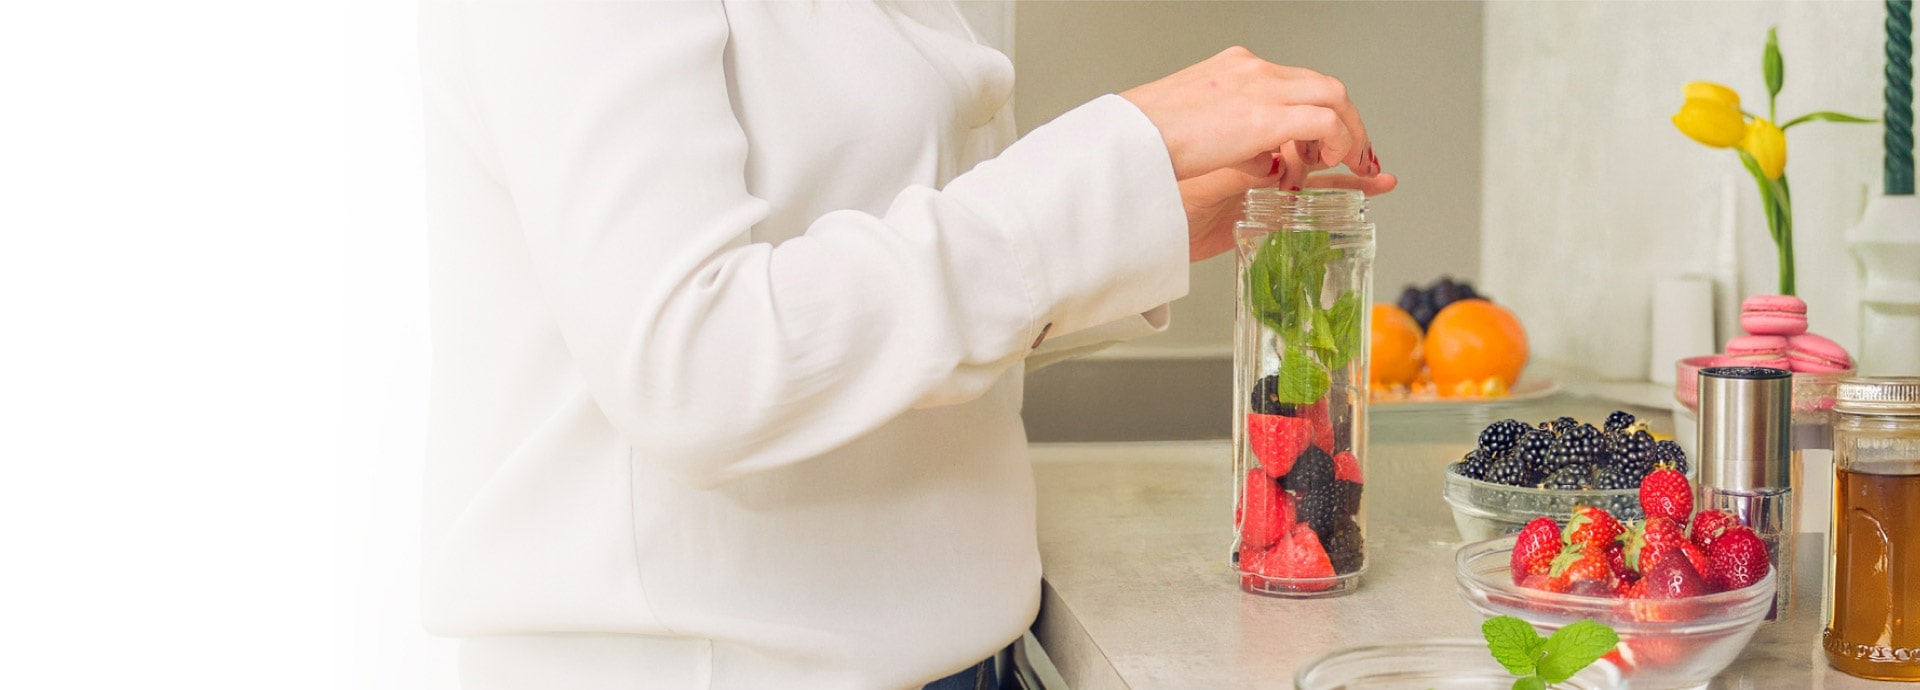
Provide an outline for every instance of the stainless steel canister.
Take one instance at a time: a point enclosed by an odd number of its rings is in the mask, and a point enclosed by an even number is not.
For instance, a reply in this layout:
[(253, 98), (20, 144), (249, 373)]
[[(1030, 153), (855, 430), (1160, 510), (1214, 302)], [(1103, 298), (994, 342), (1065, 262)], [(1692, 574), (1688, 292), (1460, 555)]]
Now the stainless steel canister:
[(1797, 527), (1793, 498), (1794, 484), (1790, 452), (1792, 376), (1787, 370), (1757, 367), (1713, 367), (1699, 371), (1699, 445), (1700, 508), (1725, 510), (1749, 527), (1768, 545), (1771, 564), (1777, 575), (1776, 607), (1769, 618), (1785, 615), (1791, 602), (1795, 534)]

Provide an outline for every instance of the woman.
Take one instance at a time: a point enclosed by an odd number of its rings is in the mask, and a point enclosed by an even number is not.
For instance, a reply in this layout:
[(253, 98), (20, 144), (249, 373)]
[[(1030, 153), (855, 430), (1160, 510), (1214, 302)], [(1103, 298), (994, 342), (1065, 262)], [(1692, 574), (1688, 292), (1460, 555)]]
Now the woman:
[(1084, 104), (1012, 143), (1010, 62), (977, 42), (949, 3), (436, 2), (423, 7), (421, 36), (427, 101), (435, 365), (425, 533), (424, 593), (430, 630), (463, 638), (463, 680), (469, 688), (904, 688), (967, 671), (1017, 638), (1036, 616), (1039, 588), (1033, 490), (1018, 409), (1026, 360), (1165, 328), (1168, 302), (1187, 291), (1187, 263), (1227, 250), (1240, 195), (1254, 185), (1302, 186), (1310, 171), (1343, 164), (1357, 174), (1326, 182), (1388, 192), (1359, 115), (1338, 81), (1233, 49), (1161, 80)]

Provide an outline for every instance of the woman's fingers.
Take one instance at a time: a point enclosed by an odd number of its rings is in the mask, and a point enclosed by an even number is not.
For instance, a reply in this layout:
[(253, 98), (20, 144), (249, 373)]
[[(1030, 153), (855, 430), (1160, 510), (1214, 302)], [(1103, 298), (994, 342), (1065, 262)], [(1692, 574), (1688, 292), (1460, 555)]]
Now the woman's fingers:
[(1321, 162), (1326, 168), (1345, 162), (1358, 173), (1369, 156), (1370, 143), (1358, 109), (1350, 100), (1344, 83), (1335, 78), (1300, 68), (1282, 68), (1284, 74), (1291, 74), (1295, 77), (1275, 82), (1280, 101), (1325, 107), (1337, 117), (1348, 134), (1348, 139), (1323, 148)]
[(1302, 160), (1305, 172), (1344, 163), (1357, 174), (1371, 177), (1379, 169), (1357, 107), (1349, 99), (1345, 85), (1336, 79), (1310, 70), (1271, 64), (1241, 48), (1233, 48), (1167, 77), (1120, 93), (1136, 105), (1162, 133), (1178, 179), (1185, 180), (1227, 167), (1251, 175), (1261, 175), (1262, 152), (1276, 152)]
[(1397, 186), (1397, 176), (1387, 173), (1378, 173), (1372, 176), (1360, 176), (1349, 174), (1337, 174), (1330, 173), (1309, 176), (1306, 186), (1353, 189), (1359, 190), (1368, 196), (1380, 195), (1393, 191)]

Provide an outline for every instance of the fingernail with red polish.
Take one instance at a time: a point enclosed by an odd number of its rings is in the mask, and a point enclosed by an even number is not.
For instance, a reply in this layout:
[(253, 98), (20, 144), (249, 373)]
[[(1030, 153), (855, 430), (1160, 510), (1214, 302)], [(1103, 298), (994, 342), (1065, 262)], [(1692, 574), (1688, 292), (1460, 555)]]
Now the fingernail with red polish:
[(1267, 176), (1277, 175), (1281, 169), (1281, 158), (1275, 157), (1272, 162), (1272, 166)]
[(1290, 191), (1292, 191), (1297, 192), (1302, 190), (1303, 189), (1299, 186), (1294, 186), (1290, 187)]

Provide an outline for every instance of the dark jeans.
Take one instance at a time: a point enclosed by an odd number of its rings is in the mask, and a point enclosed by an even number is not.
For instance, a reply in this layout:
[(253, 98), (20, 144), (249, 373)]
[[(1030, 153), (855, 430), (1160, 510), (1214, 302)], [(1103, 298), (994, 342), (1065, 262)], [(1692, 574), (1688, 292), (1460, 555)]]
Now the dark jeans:
[(922, 690), (998, 690), (1001, 686), (995, 657), (990, 657), (974, 666), (924, 686)]

